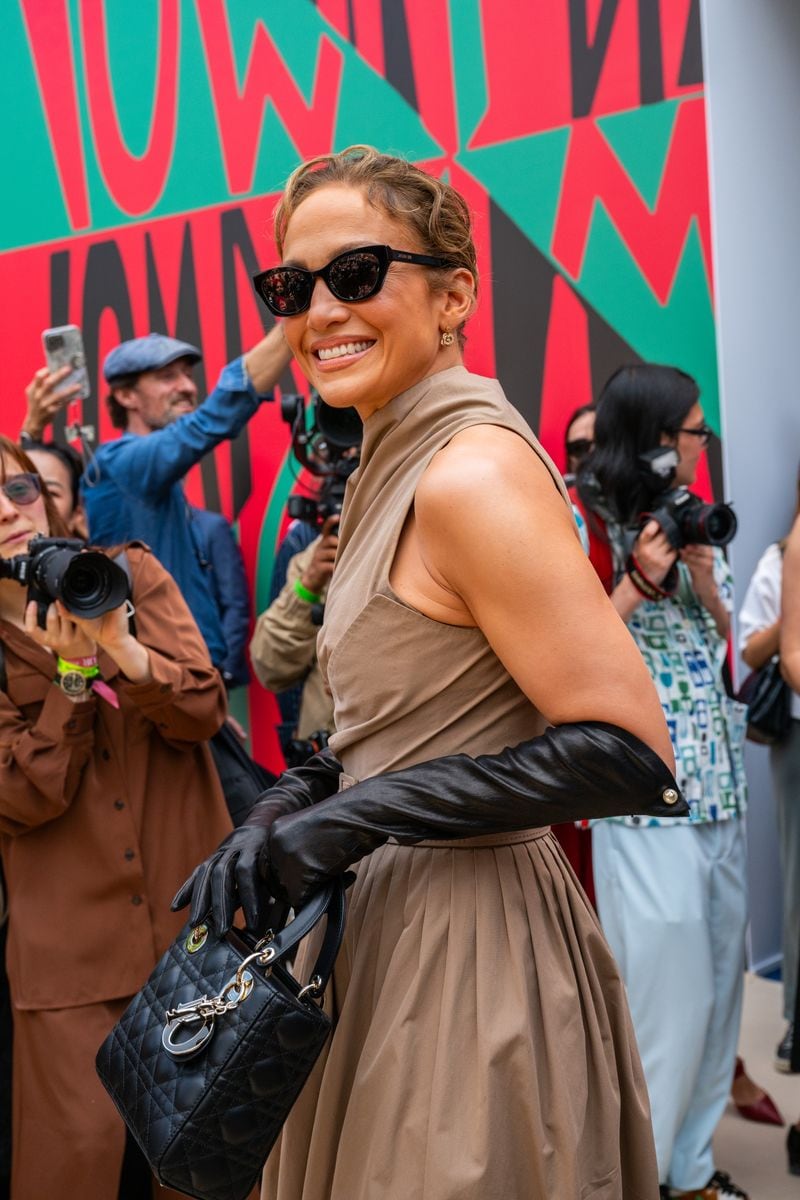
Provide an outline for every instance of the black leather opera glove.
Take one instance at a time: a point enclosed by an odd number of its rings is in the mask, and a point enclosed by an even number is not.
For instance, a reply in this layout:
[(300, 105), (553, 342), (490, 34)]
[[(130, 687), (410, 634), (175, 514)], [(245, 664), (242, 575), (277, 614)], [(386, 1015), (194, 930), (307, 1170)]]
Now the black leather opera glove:
[(269, 840), (271, 827), (278, 818), (316, 804), (337, 791), (342, 767), (328, 748), (311, 757), (303, 766), (284, 772), (253, 806), (244, 822), (221, 843), (216, 852), (198, 866), (176, 894), (171, 906), (173, 912), (191, 903), (190, 919), (193, 924), (203, 921), (210, 911), (215, 930), (221, 936), (230, 928), (236, 908), (242, 907), (248, 929), (260, 930), (266, 907), (272, 899), (265, 873), (259, 867)]
[(464, 754), (443, 757), (365, 780), (311, 808), (280, 817), (271, 828), (265, 866), (275, 893), (283, 893), (295, 907), (328, 879), (342, 872), (391, 838), (404, 845), (427, 839), (455, 839), (517, 830), (573, 820), (637, 814), (659, 817), (686, 816), (689, 811), (675, 780), (661, 759), (635, 735), (615, 726), (597, 721), (551, 727), (541, 736), (495, 754), (471, 758)]

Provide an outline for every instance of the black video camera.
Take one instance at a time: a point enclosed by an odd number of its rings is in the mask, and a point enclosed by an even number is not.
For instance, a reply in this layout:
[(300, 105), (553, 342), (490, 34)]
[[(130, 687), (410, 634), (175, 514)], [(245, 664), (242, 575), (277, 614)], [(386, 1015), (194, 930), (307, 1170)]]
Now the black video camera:
[(669, 447), (661, 447), (640, 455), (640, 461), (648, 490), (655, 496), (653, 509), (642, 514), (640, 528), (649, 520), (656, 521), (674, 549), (679, 550), (688, 544), (699, 544), (723, 547), (731, 542), (737, 531), (737, 518), (730, 505), (722, 503), (707, 504), (684, 487), (672, 487), (679, 458), (676, 451)]
[(289, 497), (287, 504), (287, 512), (291, 518), (300, 520), (316, 529), (320, 527), (329, 516), (341, 514), (346, 481), (334, 477), (325, 484), (318, 497), (295, 495)]
[(99, 551), (86, 551), (84, 542), (78, 539), (54, 538), (37, 535), (29, 543), (28, 552), (0, 562), (0, 578), (9, 578), (28, 588), (28, 601), (36, 601), (38, 625), (45, 628), (47, 609), (54, 600), (60, 600), (68, 611), (82, 618), (95, 618), (118, 607), (129, 597), (129, 583), (127, 574), (119, 565)]
[(312, 392), (311, 419), (308, 423), (304, 397), (299, 394), (284, 394), (281, 403), (281, 416), (291, 426), (293, 454), (300, 464), (324, 482), (316, 496), (291, 495), (287, 505), (288, 514), (318, 529), (328, 517), (341, 513), (346, 481), (359, 464), (358, 450), (362, 439), (362, 422), (354, 408), (338, 409), (326, 404), (317, 393)]

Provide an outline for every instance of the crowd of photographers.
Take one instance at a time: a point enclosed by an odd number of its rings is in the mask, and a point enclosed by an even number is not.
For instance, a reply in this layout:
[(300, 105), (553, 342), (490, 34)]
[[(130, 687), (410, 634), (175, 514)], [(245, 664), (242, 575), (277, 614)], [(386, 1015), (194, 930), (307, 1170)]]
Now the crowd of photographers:
[[(0, 673), (10, 732), (0, 755), (0, 792), (15, 775), (39, 789), (33, 750), (24, 761), (15, 738), (31, 735), (42, 745), (85, 742), (83, 757), (64, 758), (65, 779), (97, 756), (97, 771), (124, 808), (122, 783), (110, 775), (105, 753), (130, 769), (145, 744), (178, 793), (210, 747), (219, 777), (203, 801), (208, 846), (191, 844), (192, 866), (274, 778), (245, 752), (243, 729), (224, 714), (224, 690), (248, 684), (251, 666), (259, 683), (276, 693), (281, 716), (278, 734), (287, 765), (297, 765), (326, 744), (333, 722), (332, 702), (316, 662), (315, 646), (337, 549), (337, 524), (347, 479), (358, 464), (360, 422), (315, 400), (310, 418), (300, 397), (283, 397), (295, 458), (319, 482), (316, 494), (290, 499), (290, 524), (276, 556), (269, 605), (251, 627), (251, 605), (240, 551), (227, 521), (189, 506), (183, 487), (184, 474), (222, 440), (234, 438), (272, 394), (290, 357), (278, 326), (251, 350), (224, 368), (216, 387), (201, 404), (192, 371), (201, 356), (197, 347), (157, 333), (120, 344), (106, 358), (107, 405), (119, 437), (98, 447), (89, 464), (47, 429), (74, 393), (68, 368), (37, 371), (27, 391), (28, 411), (19, 439), (22, 457), (4, 456), (0, 516), (12, 533), (18, 512), (32, 513), (41, 485), (26, 499), (13, 479), (41, 479), (56, 519), (31, 526), (44, 540), (0, 536), (0, 580), (27, 587), (39, 622), (24, 612), (7, 644), (25, 658), (24, 636), (58, 653), (58, 711), (16, 671)], [(689, 817), (668, 822), (623, 818), (560, 831), (563, 844), (598, 913), (623, 974), (648, 1085), (662, 1179), (712, 1178), (717, 1198), (746, 1195), (713, 1161), (712, 1137), (732, 1089), (740, 1112), (754, 1120), (782, 1122), (768, 1095), (747, 1077), (736, 1057), (741, 1012), (747, 908), (744, 836), (746, 785), (742, 753), (748, 710), (730, 694), (726, 664), (734, 592), (724, 549), (737, 531), (731, 508), (703, 503), (690, 490), (710, 435), (695, 382), (674, 368), (646, 364), (621, 368), (607, 382), (597, 404), (576, 410), (566, 429), (567, 481), (587, 554), (650, 669), (667, 717)], [(12, 949), (7, 968), (23, 1054), (37, 1056), (20, 1034), (59, 1040), (69, 1031), (55, 996), (18, 972), (29, 922), (46, 965), (50, 949), (41, 916), (25, 909), (14, 875), (15, 842), (22, 829), (51, 847), (79, 784), (53, 798), (47, 825), (0, 801), (0, 848), (6, 873)], [(791, 1071), (800, 919), (800, 836), (792, 803), (800, 781), (800, 697), (793, 695), (790, 727), (771, 750), (784, 839), (787, 1028), (778, 1048), (776, 1066)], [(108, 1178), (122, 1168), (124, 1145), (105, 1126), (116, 1118), (100, 1103), (70, 1122), (69, 1106), (42, 1088), (34, 1100), (14, 1083), (15, 1142), (35, 1158), (36, 1126), (55, 1121), (63, 1141), (106, 1146)], [(748, 664), (760, 670), (780, 650), (782, 542), (767, 550), (744, 602), (741, 649)], [(60, 992), (92, 1031), (132, 989), (110, 971), (101, 986), (86, 986), (65, 960)], [(146, 881), (164, 868), (158, 813), (149, 811), (150, 834), (128, 832), (123, 857)], [(8, 1097), (11, 1005), (0, 981), (0, 1106)], [(179, 663), (196, 696), (196, 731), (189, 735), (167, 662)], [(159, 954), (173, 929), (152, 911), (153, 895), (144, 894), (148, 936)], [(92, 564), (66, 536), (110, 549), (118, 576)], [(145, 889), (121, 874), (101, 886), (141, 907)], [(29, 1164), (14, 1189), (15, 1200), (48, 1192)], [(137, 747), (115, 745), (114, 720), (121, 703)], [(137, 1164), (128, 1153), (120, 1195), (135, 1195)], [(174, 860), (162, 891), (181, 883), (187, 868)], [(0, 595), (4, 637), (16, 619)], [(162, 566), (183, 603), (159, 583)], [(139, 581), (153, 573), (155, 600)], [(8, 1113), (0, 1113), (0, 1138), (8, 1135)], [(85, 894), (102, 903), (96, 878)], [(183, 623), (192, 613), (197, 641)], [(103, 842), (102, 822), (90, 836)], [(130, 668), (138, 682), (121, 682)], [(792, 1161), (800, 1172), (800, 1143)]]

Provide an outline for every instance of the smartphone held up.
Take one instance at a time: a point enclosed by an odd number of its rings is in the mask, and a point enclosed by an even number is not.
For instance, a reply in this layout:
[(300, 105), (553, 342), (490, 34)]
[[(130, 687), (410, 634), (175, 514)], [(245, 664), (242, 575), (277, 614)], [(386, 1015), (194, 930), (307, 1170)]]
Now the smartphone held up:
[(71, 372), (59, 383), (59, 389), (67, 390), (77, 386), (79, 390), (72, 395), (75, 400), (88, 398), (90, 394), (90, 386), (81, 331), (76, 325), (64, 325), (43, 330), (42, 341), (48, 370), (52, 373), (69, 366)]

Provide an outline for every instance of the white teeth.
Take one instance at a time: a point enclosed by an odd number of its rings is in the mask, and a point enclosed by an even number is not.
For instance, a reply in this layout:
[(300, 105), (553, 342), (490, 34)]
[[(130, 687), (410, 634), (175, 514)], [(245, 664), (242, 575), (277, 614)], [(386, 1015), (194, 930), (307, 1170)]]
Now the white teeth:
[(358, 353), (367, 350), (372, 343), (368, 341), (352, 343), (352, 342), (339, 344), (333, 347), (321, 348), (317, 351), (318, 357), (323, 361), (343, 356), (344, 355)]

